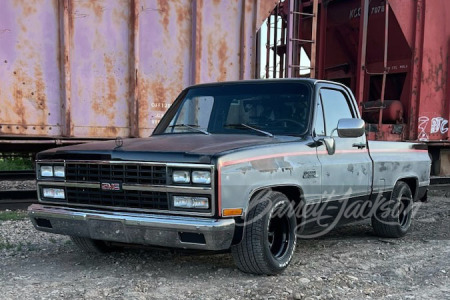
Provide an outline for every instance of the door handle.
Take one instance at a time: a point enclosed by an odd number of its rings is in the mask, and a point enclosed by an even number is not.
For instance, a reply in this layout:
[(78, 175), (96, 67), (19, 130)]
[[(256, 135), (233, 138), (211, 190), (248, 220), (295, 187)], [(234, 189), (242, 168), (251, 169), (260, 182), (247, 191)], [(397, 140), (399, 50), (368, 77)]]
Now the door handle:
[(359, 149), (363, 149), (367, 146), (366, 145), (365, 143), (355, 143), (351, 146), (356, 147)]

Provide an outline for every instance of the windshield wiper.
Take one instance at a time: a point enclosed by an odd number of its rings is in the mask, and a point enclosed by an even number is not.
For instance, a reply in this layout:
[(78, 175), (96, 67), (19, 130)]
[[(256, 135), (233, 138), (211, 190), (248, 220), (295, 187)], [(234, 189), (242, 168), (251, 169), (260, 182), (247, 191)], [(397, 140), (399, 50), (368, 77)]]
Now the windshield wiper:
[(199, 128), (195, 128), (199, 126), (197, 125), (181, 124), (176, 124), (172, 125), (167, 126), (173, 128), (176, 127), (184, 127), (195, 131), (200, 132), (206, 135), (207, 135), (211, 134), (205, 130)]
[(239, 129), (249, 129), (263, 134), (267, 136), (271, 137), (275, 136), (272, 133), (265, 131), (259, 129), (243, 123), (239, 123), (235, 124), (225, 124), (224, 127), (233, 127)]

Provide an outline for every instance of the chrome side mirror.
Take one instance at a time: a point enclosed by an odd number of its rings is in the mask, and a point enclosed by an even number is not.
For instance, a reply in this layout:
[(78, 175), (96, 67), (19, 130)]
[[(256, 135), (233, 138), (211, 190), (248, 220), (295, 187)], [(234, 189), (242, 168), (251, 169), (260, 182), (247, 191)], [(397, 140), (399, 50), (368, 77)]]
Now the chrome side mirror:
[(354, 138), (361, 137), (365, 132), (365, 123), (362, 119), (350, 118), (352, 119), (349, 118), (345, 119), (340, 119), (338, 122), (337, 128), (338, 136), (344, 138)]

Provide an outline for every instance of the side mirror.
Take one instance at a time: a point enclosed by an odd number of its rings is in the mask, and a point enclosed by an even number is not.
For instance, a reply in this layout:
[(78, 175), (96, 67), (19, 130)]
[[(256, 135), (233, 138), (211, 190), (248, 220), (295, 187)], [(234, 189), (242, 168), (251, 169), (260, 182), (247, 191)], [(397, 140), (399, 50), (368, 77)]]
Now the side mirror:
[(350, 118), (346, 119), (340, 119), (338, 123), (337, 128), (338, 136), (344, 138), (354, 138), (361, 137), (365, 132), (365, 123), (362, 119)]

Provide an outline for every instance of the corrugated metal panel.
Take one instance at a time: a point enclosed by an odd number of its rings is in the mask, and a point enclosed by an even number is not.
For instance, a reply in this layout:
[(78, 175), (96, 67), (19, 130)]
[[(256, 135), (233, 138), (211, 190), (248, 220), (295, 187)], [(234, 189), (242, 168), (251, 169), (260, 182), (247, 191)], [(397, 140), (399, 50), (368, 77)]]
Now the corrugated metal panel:
[(0, 116), (0, 134), (41, 135), (61, 135), (60, 118), (60, 101), (61, 91), (59, 67), (58, 30), (59, 26), (57, 14), (58, 9), (55, 1), (47, 0), (39, 1), (1, 1), (0, 6)]
[(273, 0), (233, 0), (229, 1), (189, 0), (64, 0), (58, 1), (44, 0), (28, 1), (11, 0), (0, 2), (0, 135), (85, 137), (148, 136), (166, 110), (180, 91), (187, 86), (195, 83), (254, 78), (254, 62), (255, 34), (259, 26), (278, 2)]

